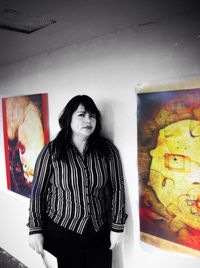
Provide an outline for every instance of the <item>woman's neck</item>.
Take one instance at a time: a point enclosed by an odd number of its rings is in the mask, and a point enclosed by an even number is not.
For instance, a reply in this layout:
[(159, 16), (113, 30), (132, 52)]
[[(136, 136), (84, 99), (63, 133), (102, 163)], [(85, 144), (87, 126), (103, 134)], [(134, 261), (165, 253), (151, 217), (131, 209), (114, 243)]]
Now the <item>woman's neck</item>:
[(87, 141), (88, 139), (75, 136), (73, 136), (72, 139), (73, 144), (75, 145), (79, 152), (83, 155), (85, 149), (87, 144)]

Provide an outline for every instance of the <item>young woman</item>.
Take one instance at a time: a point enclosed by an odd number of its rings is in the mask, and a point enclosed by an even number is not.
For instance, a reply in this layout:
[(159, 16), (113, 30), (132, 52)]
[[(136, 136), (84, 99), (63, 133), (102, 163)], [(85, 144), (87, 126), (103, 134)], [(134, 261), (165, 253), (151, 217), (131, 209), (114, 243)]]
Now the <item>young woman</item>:
[(29, 244), (38, 254), (44, 255), (43, 248), (47, 250), (58, 258), (58, 268), (111, 268), (112, 260), (112, 250), (122, 239), (126, 217), (125, 207), (124, 184), (120, 157), (117, 149), (112, 143), (100, 135), (101, 128), (100, 113), (94, 102), (89, 96), (83, 95), (78, 95), (71, 99), (64, 109), (59, 119), (60, 130), (56, 138), (43, 148), (37, 160), (35, 167), (32, 191), (30, 203), (29, 228)]

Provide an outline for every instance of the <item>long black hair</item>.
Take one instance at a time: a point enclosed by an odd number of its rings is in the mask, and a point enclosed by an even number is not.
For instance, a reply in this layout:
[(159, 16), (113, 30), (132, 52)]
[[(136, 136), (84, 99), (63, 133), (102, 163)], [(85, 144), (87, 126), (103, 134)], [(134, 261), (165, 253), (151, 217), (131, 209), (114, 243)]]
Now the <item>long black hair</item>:
[(88, 142), (89, 146), (96, 146), (102, 154), (106, 154), (107, 148), (106, 150), (103, 140), (105, 139), (100, 135), (101, 127), (101, 117), (100, 112), (97, 107), (92, 98), (86, 95), (78, 95), (74, 97), (67, 103), (67, 104), (62, 111), (59, 117), (59, 124), (61, 129), (58, 134), (54, 140), (54, 146), (56, 150), (58, 159), (63, 160), (65, 160), (67, 146), (72, 143), (71, 142), (72, 137), (71, 122), (72, 114), (76, 111), (80, 104), (83, 105), (86, 111), (96, 116), (96, 126), (94, 131), (89, 138)]

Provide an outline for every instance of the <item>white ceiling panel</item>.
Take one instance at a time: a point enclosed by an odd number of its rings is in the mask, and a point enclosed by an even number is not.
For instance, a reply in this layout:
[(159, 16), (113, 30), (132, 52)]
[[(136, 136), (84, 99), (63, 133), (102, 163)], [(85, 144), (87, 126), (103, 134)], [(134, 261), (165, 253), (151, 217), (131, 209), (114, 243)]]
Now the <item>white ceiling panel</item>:
[(173, 16), (180, 15), (186, 12), (195, 12), (199, 10), (199, 0), (191, 0), (189, 1), (183, 0), (105, 0), (36, 0), (32, 1), (28, 0), (0, 0), (0, 12), (5, 9), (10, 9), (15, 10), (21, 14), (28, 14), (32, 17), (44, 17), (50, 19), (56, 20), (56, 22), (31, 33), (23, 33), (3, 28), (0, 28), (0, 67), (26, 58), (57, 49), (75, 44), (117, 31), (129, 27), (138, 27), (149, 23), (158, 21)]

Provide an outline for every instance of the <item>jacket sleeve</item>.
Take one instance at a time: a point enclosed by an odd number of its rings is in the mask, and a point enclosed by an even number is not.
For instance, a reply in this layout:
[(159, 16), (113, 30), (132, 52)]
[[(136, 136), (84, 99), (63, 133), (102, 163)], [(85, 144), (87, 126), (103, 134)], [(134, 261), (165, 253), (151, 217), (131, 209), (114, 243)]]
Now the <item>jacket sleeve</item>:
[(117, 232), (123, 232), (125, 223), (127, 216), (125, 208), (125, 200), (124, 181), (122, 167), (121, 161), (118, 149), (112, 144), (110, 142), (109, 147), (110, 147), (109, 166), (109, 175), (111, 182), (111, 203), (112, 201), (111, 207), (112, 215), (111, 226), (111, 230)]
[(46, 191), (46, 190), (51, 174), (52, 170), (51, 159), (48, 145), (46, 145), (42, 150), (38, 157), (35, 165), (33, 183), (31, 193), (30, 203), (29, 214), (29, 221), (27, 225), (29, 228), (29, 234), (40, 233), (42, 233), (43, 225), (44, 214), (46, 195), (45, 197)]

